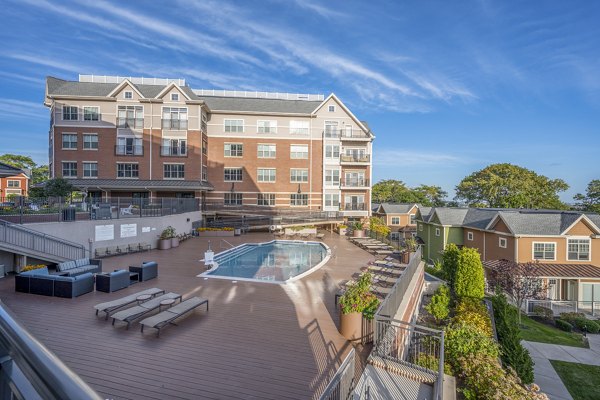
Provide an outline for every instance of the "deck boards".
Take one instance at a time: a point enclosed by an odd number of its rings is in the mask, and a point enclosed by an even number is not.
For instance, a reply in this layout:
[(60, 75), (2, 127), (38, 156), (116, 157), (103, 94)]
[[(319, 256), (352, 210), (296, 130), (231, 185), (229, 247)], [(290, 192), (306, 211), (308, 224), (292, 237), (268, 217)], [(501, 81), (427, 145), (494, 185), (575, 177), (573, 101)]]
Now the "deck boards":
[[(374, 257), (335, 234), (327, 234), (324, 241), (331, 247), (335, 247), (335, 256), (324, 267), (289, 285), (197, 278), (204, 269), (199, 261), (208, 247), (208, 238), (194, 238), (182, 243), (179, 248), (163, 251), (158, 250), (104, 259), (103, 266), (104, 272), (151, 260), (159, 262), (159, 277), (114, 293), (93, 292), (74, 299), (62, 299), (14, 292), (14, 278), (0, 279), (0, 297), (34, 335), (104, 397), (114, 399), (302, 399), (317, 398), (351, 347), (337, 332), (337, 311), (334, 305), (334, 296), (339, 282), (347, 280)], [(210, 299), (210, 312), (201, 307), (178, 321), (177, 326), (167, 327), (157, 339), (150, 328), (142, 335), (136, 322), (126, 331), (124, 325), (114, 327), (102, 317), (95, 317), (93, 305), (153, 287), (182, 294), (186, 298), (194, 295)], [(273, 235), (253, 233), (240, 237), (227, 238), (233, 244), (273, 240)], [(219, 239), (211, 238), (212, 248), (219, 253)]]

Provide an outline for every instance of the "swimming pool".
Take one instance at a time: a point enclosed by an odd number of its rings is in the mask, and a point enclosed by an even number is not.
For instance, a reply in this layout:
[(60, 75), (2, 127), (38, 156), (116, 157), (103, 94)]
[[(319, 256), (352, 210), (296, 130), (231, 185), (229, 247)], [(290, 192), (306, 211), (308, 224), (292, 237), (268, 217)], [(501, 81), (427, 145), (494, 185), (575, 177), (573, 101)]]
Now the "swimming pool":
[(224, 278), (241, 280), (260, 281), (276, 283), (281, 283), (298, 279), (308, 274), (326, 263), (330, 256), (331, 252), (327, 246), (318, 242), (289, 241), (278, 240), (264, 243), (248, 243), (215, 255), (214, 260), (217, 266), (199, 276), (205, 277)]

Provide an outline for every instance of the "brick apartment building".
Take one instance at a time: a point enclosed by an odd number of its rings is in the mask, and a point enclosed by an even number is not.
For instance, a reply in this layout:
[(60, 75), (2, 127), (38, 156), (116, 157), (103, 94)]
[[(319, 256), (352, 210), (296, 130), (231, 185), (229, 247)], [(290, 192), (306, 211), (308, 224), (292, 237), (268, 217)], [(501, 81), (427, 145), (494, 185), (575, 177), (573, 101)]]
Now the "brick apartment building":
[(50, 108), (49, 156), (51, 176), (68, 178), (78, 188), (97, 198), (112, 196), (143, 198), (168, 197), (197, 197), (212, 205), (238, 207), (293, 208), (301, 210), (343, 211), (347, 217), (362, 217), (370, 214), (372, 147), (374, 137), (367, 124), (359, 120), (333, 93), (329, 96), (279, 93), (193, 90), (181, 79), (129, 78), (102, 76), (80, 76), (79, 82), (47, 77), (45, 105)]

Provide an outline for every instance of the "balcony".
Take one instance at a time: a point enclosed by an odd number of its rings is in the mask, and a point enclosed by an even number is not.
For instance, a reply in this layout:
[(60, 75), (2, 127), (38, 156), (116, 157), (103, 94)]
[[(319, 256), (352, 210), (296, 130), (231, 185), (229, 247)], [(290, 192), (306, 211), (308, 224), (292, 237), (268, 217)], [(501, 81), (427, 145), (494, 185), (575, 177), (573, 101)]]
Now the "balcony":
[(364, 203), (347, 203), (341, 207), (343, 211), (366, 211), (366, 204)]
[(186, 119), (162, 119), (162, 129), (167, 130), (187, 130), (188, 128), (188, 120)]
[(143, 156), (143, 145), (116, 145), (115, 148), (115, 155), (140, 156)]
[(370, 154), (344, 154), (340, 155), (340, 162), (343, 163), (362, 164), (366, 164), (370, 163)]
[(136, 129), (142, 129), (144, 125), (144, 119), (142, 118), (117, 118), (117, 127), (119, 128)]
[(341, 181), (341, 185), (339, 185), (343, 188), (366, 188), (370, 187), (370, 183), (368, 179), (360, 178), (356, 178), (354, 179), (346, 179)]
[(331, 138), (345, 140), (358, 141), (367, 140), (371, 140), (371, 136), (359, 130), (355, 131), (356, 130), (349, 131), (337, 129), (328, 129), (323, 132), (324, 138)]
[(187, 152), (187, 146), (161, 146), (161, 153), (160, 151), (161, 156), (183, 157), (187, 157), (188, 153)]

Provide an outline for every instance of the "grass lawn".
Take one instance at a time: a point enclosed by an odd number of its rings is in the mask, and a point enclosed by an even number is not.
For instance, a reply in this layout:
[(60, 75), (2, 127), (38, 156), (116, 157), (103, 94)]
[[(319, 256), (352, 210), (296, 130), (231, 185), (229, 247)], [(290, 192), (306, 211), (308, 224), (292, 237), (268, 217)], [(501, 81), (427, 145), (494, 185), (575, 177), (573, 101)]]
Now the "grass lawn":
[(587, 365), (583, 364), (566, 362), (562, 361), (551, 360), (552, 365), (558, 374), (574, 400), (592, 400), (600, 398), (600, 366)]
[(521, 335), (523, 340), (546, 343), (571, 346), (576, 347), (588, 347), (583, 341), (581, 334), (568, 332), (563, 331), (551, 326), (534, 320), (524, 315), (522, 317)]

